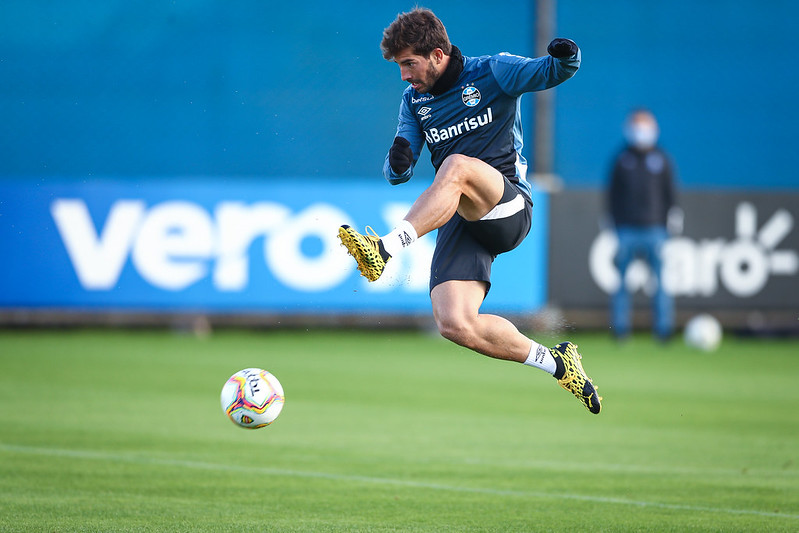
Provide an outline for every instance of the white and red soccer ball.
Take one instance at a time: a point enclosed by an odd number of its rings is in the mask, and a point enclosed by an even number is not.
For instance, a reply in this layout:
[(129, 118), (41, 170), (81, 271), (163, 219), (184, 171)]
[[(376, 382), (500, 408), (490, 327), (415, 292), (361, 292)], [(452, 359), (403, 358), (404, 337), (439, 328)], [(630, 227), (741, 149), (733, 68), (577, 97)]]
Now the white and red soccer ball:
[(283, 388), (278, 379), (268, 371), (257, 368), (247, 368), (232, 375), (224, 385), (221, 392), (221, 405), (223, 410), (232, 421), (241, 427), (249, 429), (255, 429), (264, 427), (274, 422), (282, 410), (285, 400)]

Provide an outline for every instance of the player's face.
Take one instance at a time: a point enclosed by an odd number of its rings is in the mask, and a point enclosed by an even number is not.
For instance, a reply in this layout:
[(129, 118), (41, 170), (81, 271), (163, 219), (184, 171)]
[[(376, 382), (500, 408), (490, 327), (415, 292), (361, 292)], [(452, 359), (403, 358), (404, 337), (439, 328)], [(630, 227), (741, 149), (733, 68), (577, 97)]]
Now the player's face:
[(402, 80), (410, 83), (417, 92), (422, 93), (427, 93), (439, 78), (441, 74), (440, 68), (443, 57), (443, 51), (437, 49), (432, 52), (429, 57), (414, 54), (411, 48), (407, 48), (396, 55), (394, 60), (399, 66)]

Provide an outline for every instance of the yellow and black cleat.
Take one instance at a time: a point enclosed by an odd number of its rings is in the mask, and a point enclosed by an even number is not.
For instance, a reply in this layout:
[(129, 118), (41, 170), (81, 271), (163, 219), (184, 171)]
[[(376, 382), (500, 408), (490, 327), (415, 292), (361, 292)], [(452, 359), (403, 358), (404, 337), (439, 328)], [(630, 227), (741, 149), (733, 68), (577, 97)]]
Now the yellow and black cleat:
[[(367, 235), (362, 235), (347, 225), (342, 225), (339, 229), (339, 237), (349, 254), (355, 258), (360, 273), (371, 282), (375, 281), (381, 276), (387, 262), (391, 257), (385, 250), (380, 239), (371, 228), (367, 226)], [(373, 234), (368, 234), (370, 230)]]
[(586, 374), (581, 363), (581, 356), (575, 344), (567, 341), (561, 343), (550, 349), (556, 363), (556, 370), (554, 375), (561, 387), (570, 392), (593, 414), (598, 414), (601, 409), (601, 398), (591, 380)]

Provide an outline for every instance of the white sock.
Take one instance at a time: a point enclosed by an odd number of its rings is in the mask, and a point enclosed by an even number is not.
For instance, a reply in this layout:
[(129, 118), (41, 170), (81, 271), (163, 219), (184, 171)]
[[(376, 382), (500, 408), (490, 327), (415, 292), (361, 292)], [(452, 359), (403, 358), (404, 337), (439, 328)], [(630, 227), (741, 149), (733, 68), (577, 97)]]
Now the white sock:
[(408, 220), (403, 220), (390, 232), (381, 238), (385, 249), (392, 257), (417, 240), (418, 236), (416, 231)]
[(533, 340), (530, 352), (524, 364), (530, 366), (536, 367), (545, 371), (552, 375), (554, 375), (556, 368), (556, 362), (550, 351), (550, 349), (537, 343)]

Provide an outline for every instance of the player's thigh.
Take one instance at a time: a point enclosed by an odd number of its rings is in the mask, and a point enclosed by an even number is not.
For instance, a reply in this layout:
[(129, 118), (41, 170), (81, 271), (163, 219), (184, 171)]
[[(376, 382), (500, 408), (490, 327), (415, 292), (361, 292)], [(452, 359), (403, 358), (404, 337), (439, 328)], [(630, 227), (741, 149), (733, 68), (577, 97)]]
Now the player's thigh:
[(450, 280), (434, 286), (430, 294), (434, 317), (440, 329), (466, 326), (477, 317), (480, 308), (487, 292), (486, 282), (474, 280)]
[(462, 194), (458, 209), (458, 213), (466, 220), (478, 220), (491, 210), (501, 200), (504, 190), (504, 178), (502, 174), (488, 164), (479, 159), (459, 154), (453, 154), (446, 158), (439, 170), (442, 178), (456, 180), (459, 184)]

